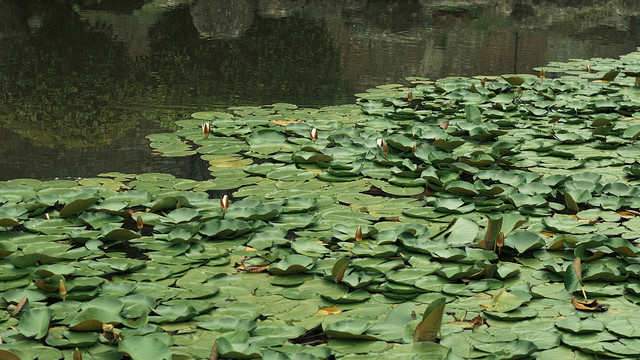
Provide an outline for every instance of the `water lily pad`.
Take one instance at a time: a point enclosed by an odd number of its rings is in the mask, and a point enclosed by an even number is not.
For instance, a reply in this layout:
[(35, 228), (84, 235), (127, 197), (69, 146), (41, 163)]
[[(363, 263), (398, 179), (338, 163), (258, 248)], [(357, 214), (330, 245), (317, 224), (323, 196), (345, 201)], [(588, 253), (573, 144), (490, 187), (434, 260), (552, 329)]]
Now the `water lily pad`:
[(292, 254), (283, 259), (280, 262), (270, 265), (268, 271), (276, 275), (288, 275), (308, 271), (313, 267), (314, 263), (313, 259), (309, 257), (302, 255)]
[(479, 350), (498, 356), (502, 359), (517, 359), (526, 357), (538, 350), (537, 346), (532, 342), (524, 340), (518, 340), (511, 342), (502, 342), (484, 343), (474, 344), (474, 347)]
[(23, 314), (18, 325), (18, 331), (26, 337), (32, 337), (36, 339), (42, 339), (48, 332), (51, 319), (55, 313), (53, 310), (47, 309), (31, 309)]
[(172, 358), (172, 354), (167, 344), (157, 337), (156, 336), (145, 336), (136, 336), (128, 337), (118, 343), (118, 351), (128, 356), (132, 359), (145, 359), (150, 358), (168, 360)]

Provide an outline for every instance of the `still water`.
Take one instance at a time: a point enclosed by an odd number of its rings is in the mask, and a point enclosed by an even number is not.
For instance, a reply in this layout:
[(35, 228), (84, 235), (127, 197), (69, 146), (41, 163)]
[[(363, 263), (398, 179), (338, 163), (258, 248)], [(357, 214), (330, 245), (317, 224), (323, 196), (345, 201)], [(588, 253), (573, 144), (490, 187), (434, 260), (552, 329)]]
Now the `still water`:
[(640, 44), (640, 1), (496, 0), (441, 1), (305, 0), (0, 0), (0, 180), (27, 177), (41, 179), (91, 177), (103, 172), (117, 171), (126, 173), (167, 172), (185, 178), (202, 179), (207, 169), (197, 157), (173, 159), (153, 156), (146, 135), (175, 129), (172, 121), (189, 117), (194, 111), (226, 109), (231, 106), (287, 102), (308, 107), (353, 103), (357, 92), (385, 83), (406, 83), (405, 77), (416, 76), (436, 79), (448, 76), (496, 75), (506, 73), (531, 73), (534, 67), (575, 58), (617, 57), (635, 50)]

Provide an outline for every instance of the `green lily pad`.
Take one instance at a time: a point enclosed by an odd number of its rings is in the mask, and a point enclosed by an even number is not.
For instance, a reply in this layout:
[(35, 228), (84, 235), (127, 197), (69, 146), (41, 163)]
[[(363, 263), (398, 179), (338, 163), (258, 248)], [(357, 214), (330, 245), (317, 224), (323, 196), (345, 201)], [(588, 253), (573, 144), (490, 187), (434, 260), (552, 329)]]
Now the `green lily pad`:
[(146, 336), (136, 336), (128, 337), (118, 343), (118, 351), (128, 356), (132, 359), (146, 359), (150, 358), (157, 359), (168, 360), (172, 358), (172, 354), (167, 344), (157, 337), (148, 335)]
[(50, 322), (55, 312), (49, 309), (31, 309), (23, 314), (18, 325), (18, 331), (26, 337), (32, 337), (36, 339), (42, 339), (48, 332)]
[(276, 275), (288, 275), (308, 271), (314, 266), (314, 262), (312, 258), (302, 255), (292, 254), (283, 259), (277, 263), (270, 265), (268, 271)]

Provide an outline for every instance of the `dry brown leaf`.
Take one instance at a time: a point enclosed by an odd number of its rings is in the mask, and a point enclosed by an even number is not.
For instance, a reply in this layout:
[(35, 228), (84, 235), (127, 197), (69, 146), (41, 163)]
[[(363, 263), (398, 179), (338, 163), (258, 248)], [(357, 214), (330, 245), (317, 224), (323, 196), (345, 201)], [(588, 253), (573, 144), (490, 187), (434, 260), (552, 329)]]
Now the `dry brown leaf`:
[(291, 123), (296, 123), (303, 122), (300, 120), (284, 120), (274, 119), (270, 119), (270, 121), (277, 125), (281, 126), (285, 126)]
[(217, 344), (214, 340), (214, 342), (209, 358), (209, 360), (218, 360), (219, 358), (219, 353), (217, 348)]
[(572, 297), (571, 302), (574, 307), (578, 310), (591, 311), (600, 311), (600, 305), (598, 304), (596, 299), (589, 301), (580, 301), (575, 299), (575, 297)]
[(632, 218), (637, 216), (636, 214), (626, 211), (621, 211), (617, 213), (624, 218)]
[(244, 267), (244, 271), (251, 273), (258, 273), (266, 271), (268, 269), (269, 265), (254, 266), (252, 265), (250, 266), (248, 266)]
[(117, 342), (123, 340), (124, 338), (120, 333), (116, 331), (115, 327), (111, 324), (105, 323), (106, 324), (102, 324), (103, 336), (105, 338), (110, 342)]
[(323, 316), (330, 315), (338, 314), (342, 312), (343, 310), (336, 309), (336, 308), (338, 305), (339, 304), (335, 304), (333, 305), (328, 307), (320, 308), (318, 312), (315, 315)]
[(29, 298), (25, 295), (16, 306), (12, 313), (11, 312), (10, 316), (13, 317), (19, 313), (26, 303), (28, 299)]
[(581, 262), (581, 258), (577, 257), (575, 257), (573, 262), (573, 266), (577, 276), (580, 281), (582, 281), (582, 275)]
[(578, 216), (574, 215), (569, 215), (569, 216), (574, 218), (579, 222), (583, 223), (587, 223), (591, 224), (596, 223), (599, 221), (597, 220), (591, 220), (579, 218)]

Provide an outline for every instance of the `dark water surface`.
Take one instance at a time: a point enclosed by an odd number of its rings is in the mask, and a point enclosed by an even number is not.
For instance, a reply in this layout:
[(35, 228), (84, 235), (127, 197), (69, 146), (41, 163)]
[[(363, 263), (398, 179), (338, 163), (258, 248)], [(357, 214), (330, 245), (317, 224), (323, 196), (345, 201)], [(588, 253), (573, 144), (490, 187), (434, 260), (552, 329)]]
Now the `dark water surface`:
[(202, 110), (219, 110), (238, 105), (256, 105), (284, 102), (313, 107), (355, 102), (354, 94), (384, 83), (405, 83), (405, 77), (418, 76), (436, 79), (448, 76), (498, 75), (504, 73), (531, 73), (533, 67), (574, 58), (617, 57), (635, 50), (640, 44), (640, 1), (556, 0), (486, 1), (248, 0), (175, 0), (131, 1), (0, 0), (0, 180), (28, 177), (42, 179), (94, 176), (103, 172), (169, 172), (181, 177), (200, 179), (205, 172), (199, 158), (164, 158), (152, 155), (145, 135), (174, 129), (173, 121)]

